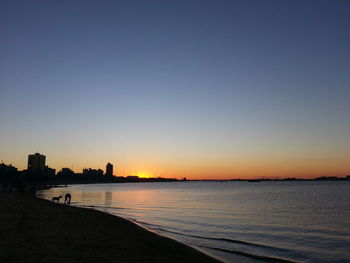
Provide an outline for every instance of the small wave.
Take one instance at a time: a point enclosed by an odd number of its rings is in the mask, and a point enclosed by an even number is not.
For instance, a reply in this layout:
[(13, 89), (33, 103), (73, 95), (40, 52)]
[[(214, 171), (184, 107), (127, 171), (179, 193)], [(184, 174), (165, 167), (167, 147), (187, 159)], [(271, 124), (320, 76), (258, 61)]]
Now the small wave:
[(279, 258), (264, 256), (257, 255), (239, 251), (236, 251), (219, 248), (197, 245), (199, 247), (210, 249), (211, 249), (224, 252), (238, 255), (248, 257), (259, 260), (264, 261), (270, 262), (285, 263), (298, 263), (295, 261), (293, 261)]
[[(212, 240), (232, 243), (244, 245), (248, 246), (252, 246), (266, 249), (271, 250), (283, 252), (292, 252), (288, 249), (280, 248), (257, 243), (240, 240), (231, 239), (222, 237), (209, 237), (182, 233), (175, 231), (165, 229), (160, 225), (149, 223), (144, 222), (136, 219), (137, 218), (126, 218), (138, 224), (146, 226), (149, 230), (160, 231), (165, 233), (169, 233), (177, 235), (195, 238), (207, 240)], [(294, 261), (278, 258), (266, 256), (262, 256), (240, 251), (233, 250), (229, 250), (221, 248), (206, 246), (196, 244), (192, 244), (187, 242), (185, 242), (192, 246), (205, 248), (224, 252), (238, 255), (248, 257), (259, 260), (264, 261), (270, 262), (293, 263), (297, 263)], [(103, 206), (99, 206), (91, 205), (89, 206), (85, 206), (83, 207), (96, 208), (106, 208)], [(114, 209), (127, 209), (125, 208), (111, 207)]]
[(91, 208), (95, 209), (96, 208), (109, 209), (124, 210), (128, 208), (118, 207), (109, 207), (105, 206), (91, 205), (85, 205), (77, 203), (75, 204), (80, 207)]
[[(177, 231), (166, 230), (162, 228), (160, 228), (156, 225), (146, 223), (146, 225), (154, 226), (158, 227), (155, 229), (157, 230), (183, 236), (192, 237), (202, 239), (210, 240), (221, 241), (238, 244), (241, 244), (249, 246), (253, 246), (267, 249), (271, 249), (276, 251), (287, 252), (291, 252), (289, 251), (291, 250), (282, 248), (265, 245), (257, 243), (250, 242), (241, 240), (239, 240), (224, 238), (218, 237), (220, 238), (213, 237), (209, 237), (194, 235), (187, 234), (176, 232)], [(142, 224), (145, 224), (141, 222), (139, 222)]]
[(166, 231), (164, 230), (161, 228), (160, 229), (161, 225), (159, 225), (148, 223), (141, 221), (135, 219), (135, 222), (140, 223), (140, 224), (154, 227), (158, 227), (156, 228), (163, 231)]

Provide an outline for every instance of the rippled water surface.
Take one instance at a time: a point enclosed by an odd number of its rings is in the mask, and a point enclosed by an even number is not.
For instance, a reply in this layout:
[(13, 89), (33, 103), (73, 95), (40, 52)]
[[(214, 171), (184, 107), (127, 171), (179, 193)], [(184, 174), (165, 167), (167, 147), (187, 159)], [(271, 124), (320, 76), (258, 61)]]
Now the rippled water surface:
[(308, 182), (262, 182), (258, 183), (244, 182), (191, 182), (103, 184), (75, 185), (63, 188), (55, 188), (38, 193), (39, 197), (47, 199), (69, 192), (72, 194), (72, 206), (89, 207), (126, 218), (138, 223), (149, 229), (195, 247), (225, 262), (259, 262), (276, 260), (280, 261), (301, 262), (350, 262), (350, 182), (321, 182), (312, 181)]

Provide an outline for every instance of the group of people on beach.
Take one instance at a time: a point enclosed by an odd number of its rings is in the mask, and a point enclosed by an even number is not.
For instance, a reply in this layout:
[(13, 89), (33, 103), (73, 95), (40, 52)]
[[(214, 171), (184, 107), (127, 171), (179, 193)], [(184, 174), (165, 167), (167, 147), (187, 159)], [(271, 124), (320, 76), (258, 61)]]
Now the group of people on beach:
[[(70, 193), (66, 193), (65, 196), (64, 203), (66, 204), (70, 204), (71, 200), (71, 195)], [(52, 198), (53, 203), (54, 202), (60, 203), (59, 202), (62, 197), (62, 195), (59, 196), (55, 197)]]

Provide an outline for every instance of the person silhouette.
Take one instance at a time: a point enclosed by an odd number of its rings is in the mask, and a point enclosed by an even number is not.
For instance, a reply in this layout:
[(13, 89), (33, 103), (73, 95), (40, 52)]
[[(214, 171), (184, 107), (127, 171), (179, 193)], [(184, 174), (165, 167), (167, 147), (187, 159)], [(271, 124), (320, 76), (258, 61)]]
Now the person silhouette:
[(70, 204), (71, 200), (71, 195), (72, 194), (69, 193), (65, 194), (65, 202), (66, 204)]

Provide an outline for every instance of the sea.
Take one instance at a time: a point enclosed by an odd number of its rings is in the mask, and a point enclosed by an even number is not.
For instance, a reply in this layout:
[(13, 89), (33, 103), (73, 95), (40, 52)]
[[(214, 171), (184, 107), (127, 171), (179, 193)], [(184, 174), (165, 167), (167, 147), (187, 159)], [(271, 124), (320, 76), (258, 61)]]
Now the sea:
[(72, 196), (72, 206), (94, 209), (125, 218), (149, 230), (191, 246), (223, 262), (310, 262), (321, 263), (325, 262), (340, 263), (350, 262), (350, 181), (271, 181), (254, 182), (240, 181), (188, 181), (186, 182), (127, 183), (73, 185), (66, 187), (53, 188), (38, 192), (38, 197), (50, 200), (54, 196), (63, 195), (69, 192)]

